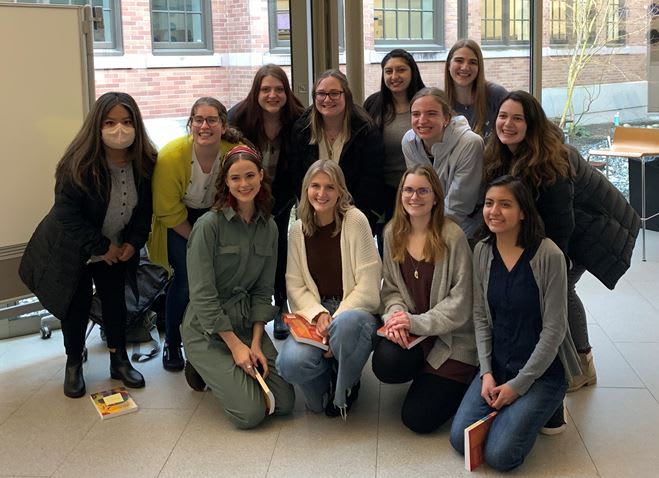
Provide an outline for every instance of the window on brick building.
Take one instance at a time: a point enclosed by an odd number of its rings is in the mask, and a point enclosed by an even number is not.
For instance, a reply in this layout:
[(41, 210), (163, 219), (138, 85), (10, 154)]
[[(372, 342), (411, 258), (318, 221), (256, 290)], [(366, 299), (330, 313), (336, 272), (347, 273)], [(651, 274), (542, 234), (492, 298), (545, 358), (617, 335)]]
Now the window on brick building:
[(212, 35), (210, 5), (210, 0), (151, 0), (152, 37), (154, 53), (183, 53), (187, 54), (200, 53), (212, 53), (211, 39)]
[(375, 45), (385, 47), (389, 49), (395, 46), (402, 46), (411, 50), (416, 48), (423, 49), (430, 47), (441, 47), (443, 43), (443, 3), (438, 0), (374, 0), (374, 33)]
[[(289, 0), (268, 0), (269, 29), (270, 47), (270, 52), (278, 54), (290, 54), (290, 4)], [(344, 15), (343, 0), (337, 0), (338, 5), (339, 31), (339, 49), (343, 51), (345, 46), (344, 23)]]
[(593, 1), (575, 0), (551, 0), (550, 7), (550, 40), (553, 45), (572, 44), (586, 42), (600, 44), (617, 44), (624, 43), (625, 33), (624, 25), (625, 13), (624, 2), (620, 0), (597, 0)]
[(481, 0), (481, 41), (483, 45), (507, 46), (524, 45), (528, 45), (530, 36), (530, 19), (531, 13), (529, 0)]
[(120, 0), (14, 0), (14, 3), (45, 4), (60, 5), (78, 5), (80, 6), (89, 5), (102, 8), (103, 22), (94, 25), (94, 29), (93, 42), (94, 48), (97, 52), (100, 50), (117, 51), (121, 50), (121, 25)]

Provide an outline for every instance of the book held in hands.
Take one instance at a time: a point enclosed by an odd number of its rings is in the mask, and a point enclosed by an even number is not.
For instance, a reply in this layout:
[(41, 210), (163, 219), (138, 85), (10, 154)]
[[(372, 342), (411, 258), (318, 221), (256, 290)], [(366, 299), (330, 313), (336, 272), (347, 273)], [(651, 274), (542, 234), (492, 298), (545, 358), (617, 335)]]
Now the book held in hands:
[(123, 415), (129, 413), (137, 411), (138, 407), (134, 400), (130, 396), (125, 387), (116, 387), (111, 389), (90, 394), (91, 400), (100, 416), (103, 420)]
[(472, 471), (484, 462), (484, 446), (489, 429), (498, 411), (494, 411), (472, 424), (464, 430), (464, 449), (465, 467), (467, 471)]
[[(409, 334), (409, 341), (406, 348), (409, 350), (427, 338), (429, 336), (418, 336), (413, 334)], [(386, 337), (386, 333), (385, 324), (377, 330), (377, 335), (381, 337)]]
[(329, 346), (321, 335), (319, 335), (314, 324), (309, 323), (305, 318), (299, 315), (290, 313), (285, 313), (282, 317), (285, 323), (289, 326), (289, 330), (292, 336), (296, 341), (317, 347), (325, 351), (329, 350)]
[(256, 379), (260, 386), (263, 392), (266, 403), (266, 411), (268, 415), (274, 414), (275, 406), (275, 399), (274, 395), (271, 390), (268, 386), (263, 377), (261, 373), (261, 367), (256, 367), (254, 370)]

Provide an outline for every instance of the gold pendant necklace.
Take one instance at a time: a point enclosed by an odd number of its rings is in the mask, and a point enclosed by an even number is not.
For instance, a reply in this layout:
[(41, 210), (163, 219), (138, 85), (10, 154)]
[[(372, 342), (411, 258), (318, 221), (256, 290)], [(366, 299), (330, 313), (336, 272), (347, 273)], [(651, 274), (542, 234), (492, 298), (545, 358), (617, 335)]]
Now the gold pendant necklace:
[(410, 254), (409, 256), (412, 262), (414, 270), (414, 274), (413, 274), (415, 279), (419, 279), (419, 275), (418, 268), (420, 264), (421, 261), (416, 261)]

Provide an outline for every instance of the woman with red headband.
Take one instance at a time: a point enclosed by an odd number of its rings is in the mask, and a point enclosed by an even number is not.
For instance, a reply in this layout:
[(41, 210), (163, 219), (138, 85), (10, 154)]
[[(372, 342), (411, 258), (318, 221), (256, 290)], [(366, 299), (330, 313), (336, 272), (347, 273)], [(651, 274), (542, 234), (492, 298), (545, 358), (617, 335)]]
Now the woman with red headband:
[(271, 305), (277, 257), (277, 228), (270, 214), (273, 201), (268, 177), (259, 154), (248, 146), (238, 145), (226, 154), (216, 185), (217, 192), (212, 209), (196, 221), (189, 238), (187, 252), (187, 268), (190, 300), (180, 329), (187, 357), (186, 378), (192, 388), (202, 391), (206, 383), (223, 406), (225, 415), (239, 428), (254, 428), (266, 417), (266, 402), (260, 386), (255, 379), (255, 369), (259, 369), (275, 398), (274, 414), (281, 415), (292, 412), (295, 399), (293, 388), (278, 373), (275, 367), (277, 351), (264, 329), (265, 323), (274, 317), (275, 306)]

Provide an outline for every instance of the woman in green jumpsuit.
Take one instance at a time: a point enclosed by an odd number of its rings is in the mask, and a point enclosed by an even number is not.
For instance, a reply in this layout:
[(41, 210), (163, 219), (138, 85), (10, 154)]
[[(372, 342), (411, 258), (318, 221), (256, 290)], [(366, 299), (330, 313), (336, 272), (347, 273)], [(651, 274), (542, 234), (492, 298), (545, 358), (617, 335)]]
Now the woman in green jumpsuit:
[(186, 377), (193, 388), (202, 390), (204, 381), (222, 405), (228, 418), (239, 428), (254, 428), (266, 417), (266, 402), (259, 384), (255, 379), (254, 369), (258, 367), (275, 397), (275, 414), (283, 415), (291, 412), (295, 401), (293, 387), (282, 379), (275, 367), (277, 351), (264, 330), (265, 323), (273, 317), (275, 307), (271, 305), (277, 256), (277, 228), (270, 216), (272, 200), (268, 178), (264, 174), (260, 157), (253, 149), (243, 145), (235, 147), (227, 153), (218, 179), (215, 205), (195, 223), (188, 243), (187, 260), (190, 300), (181, 329), (184, 346), (189, 362), (186, 366)]

